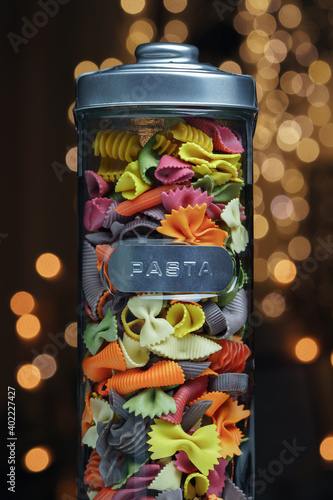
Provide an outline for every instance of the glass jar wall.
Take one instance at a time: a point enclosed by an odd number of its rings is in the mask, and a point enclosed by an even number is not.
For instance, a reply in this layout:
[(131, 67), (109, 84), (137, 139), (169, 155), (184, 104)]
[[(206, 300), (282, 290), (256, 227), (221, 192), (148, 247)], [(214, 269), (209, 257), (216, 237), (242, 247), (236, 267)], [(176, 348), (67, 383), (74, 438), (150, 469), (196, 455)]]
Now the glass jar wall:
[(79, 340), (80, 372), (79, 399), (80, 417), (79, 498), (150, 499), (239, 499), (253, 496), (254, 437), (253, 432), (253, 338), (249, 323), (252, 299), (252, 140), (254, 113), (230, 107), (146, 105), (77, 109), (79, 197), (79, 261), (80, 269)]

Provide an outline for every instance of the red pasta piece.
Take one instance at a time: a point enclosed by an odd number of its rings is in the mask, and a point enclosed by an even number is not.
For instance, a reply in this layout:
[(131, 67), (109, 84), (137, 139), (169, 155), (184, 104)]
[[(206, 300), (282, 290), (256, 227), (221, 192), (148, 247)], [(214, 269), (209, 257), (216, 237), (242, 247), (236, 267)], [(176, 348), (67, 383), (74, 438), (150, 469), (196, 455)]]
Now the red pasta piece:
[(86, 467), (84, 475), (84, 483), (92, 489), (95, 490), (99, 490), (103, 488), (104, 484), (103, 480), (99, 471), (99, 466), (101, 458), (97, 452), (95, 448), (91, 454)]
[(244, 370), (246, 361), (251, 354), (250, 348), (246, 345), (240, 342), (232, 341), (223, 339), (216, 342), (221, 345), (222, 349), (216, 353), (212, 354), (208, 359), (211, 363), (210, 368), (218, 373), (226, 373), (231, 372), (236, 373), (240, 373)]
[(208, 381), (208, 376), (202, 376), (195, 379), (186, 381), (178, 390), (173, 397), (176, 403), (177, 410), (176, 413), (170, 413), (166, 415), (162, 415), (161, 418), (175, 424), (179, 424), (182, 419), (185, 406), (187, 403), (197, 398), (203, 394), (207, 387)]

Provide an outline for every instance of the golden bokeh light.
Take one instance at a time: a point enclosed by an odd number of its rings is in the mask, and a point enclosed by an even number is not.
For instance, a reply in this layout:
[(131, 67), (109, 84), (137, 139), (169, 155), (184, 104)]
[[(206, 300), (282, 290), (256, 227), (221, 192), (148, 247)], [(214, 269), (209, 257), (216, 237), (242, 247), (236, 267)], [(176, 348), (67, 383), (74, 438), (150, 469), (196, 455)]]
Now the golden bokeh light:
[(274, 293), (269, 294), (263, 299), (262, 304), (262, 309), (266, 316), (274, 318), (278, 317), (284, 312), (286, 307), (285, 300), (281, 294), (272, 292)]
[(126, 47), (128, 51), (132, 54), (134, 54), (137, 46), (143, 43), (147, 43), (151, 42), (156, 32), (156, 27), (155, 23), (151, 20), (146, 18), (141, 18), (134, 22), (131, 26), (129, 31), (129, 35), (126, 41)]
[(75, 67), (74, 74), (75, 79), (82, 74), (85, 73), (96, 71), (98, 70), (98, 67), (94, 62), (87, 60), (81, 62)]
[(284, 27), (289, 28), (293, 28), (297, 27), (300, 23), (302, 19), (302, 15), (300, 9), (296, 6), (292, 4), (289, 4), (282, 6), (278, 14), (279, 20)]
[(35, 337), (39, 334), (41, 327), (39, 319), (35, 315), (31, 314), (24, 314), (17, 320), (16, 325), (16, 330), (19, 336), (25, 339), (30, 339)]
[(268, 9), (270, 5), (270, 0), (246, 0), (245, 3), (246, 8), (251, 14), (258, 15), (264, 14)]
[(308, 33), (307, 33), (300, 29), (299, 29), (292, 32), (292, 48), (293, 52), (296, 52), (297, 48), (304, 43), (311, 43), (311, 39)]
[(40, 373), (41, 379), (47, 379), (53, 376), (55, 373), (57, 369), (57, 365), (55, 360), (52, 356), (45, 354), (41, 354), (36, 357), (32, 362), (33, 366), (37, 367)]
[(276, 221), (278, 234), (288, 239), (297, 233), (298, 233), (299, 229), (299, 222), (294, 220), (291, 221), (287, 219), (282, 220), (277, 219)]
[(284, 259), (288, 259), (288, 254), (282, 251), (274, 251), (269, 257), (267, 263), (267, 268), (269, 275), (269, 276), (273, 277), (274, 275), (274, 270), (277, 263)]
[(297, 272), (296, 267), (294, 263), (288, 259), (282, 259), (275, 265), (274, 270), (274, 277), (276, 280), (282, 284), (289, 284), (295, 279)]
[(234, 26), (237, 32), (243, 35), (247, 35), (253, 30), (254, 26), (255, 16), (249, 12), (245, 10), (240, 12), (235, 16), (234, 21)]
[(326, 125), (324, 124), (328, 123), (331, 117), (331, 110), (329, 106), (325, 104), (326, 105), (311, 105), (308, 110), (308, 114), (309, 118), (313, 123), (314, 125), (319, 126)]
[(291, 85), (294, 92), (296, 94), (301, 97), (306, 97), (310, 95), (314, 89), (314, 84), (310, 78), (306, 73), (298, 73), (300, 74), (296, 74), (292, 80)]
[(281, 183), (285, 191), (293, 194), (299, 192), (302, 188), (304, 184), (304, 178), (301, 172), (295, 169), (288, 169), (285, 173), (285, 174), (281, 180)]
[(288, 246), (288, 250), (289, 254), (294, 260), (298, 260), (300, 261), (305, 259), (310, 255), (311, 251), (311, 246), (310, 241), (306, 238), (302, 236), (296, 236), (289, 242)]
[(60, 260), (57, 256), (52, 253), (45, 253), (40, 255), (36, 261), (36, 269), (38, 273), (41, 276), (45, 278), (52, 278), (56, 277), (59, 273), (61, 269), (61, 264)]
[(297, 146), (297, 155), (302, 162), (310, 163), (316, 160), (318, 156), (320, 151), (318, 143), (313, 139), (311, 138), (303, 138), (305, 139), (301, 139), (301, 140)]
[(25, 364), (19, 368), (16, 375), (17, 381), (20, 386), (25, 389), (31, 390), (36, 388), (39, 384), (41, 380), (41, 376), (38, 368), (31, 364)]
[(296, 58), (299, 63), (304, 66), (309, 66), (315, 61), (318, 59), (318, 52), (316, 47), (312, 44), (308, 42), (306, 42), (301, 44), (297, 47), (295, 52)]
[(254, 20), (253, 26), (255, 30), (260, 30), (267, 34), (267, 35), (271, 35), (275, 32), (276, 28), (276, 21), (274, 17), (270, 14), (266, 13), (263, 14), (255, 17)]
[(68, 117), (69, 121), (73, 124), (75, 123), (74, 119), (73, 110), (75, 105), (75, 101), (69, 106), (68, 111)]
[(64, 335), (65, 337), (66, 342), (71, 346), (73, 347), (77, 347), (77, 324), (76, 322), (72, 322), (66, 327)]
[(308, 202), (303, 198), (298, 196), (299, 197), (293, 197), (292, 199), (294, 210), (294, 211), (292, 216), (293, 220), (298, 221), (304, 220), (308, 215), (310, 209), (309, 206)]
[(253, 165), (253, 182), (257, 182), (260, 176), (260, 170), (257, 164), (255, 162)]
[(117, 66), (122, 64), (122, 61), (116, 58), (115, 58), (111, 57), (113, 58), (108, 58), (103, 61), (100, 65), (100, 69), (106, 69), (112, 67)]
[(69, 149), (66, 155), (65, 160), (67, 166), (71, 171), (76, 172), (77, 172), (77, 147), (72, 147), (74, 148)]
[(188, 30), (186, 25), (184, 22), (177, 20), (173, 20), (169, 22), (168, 22), (164, 30), (164, 34), (167, 41), (175, 43), (181, 43), (185, 41), (188, 35)]
[(269, 130), (266, 126), (262, 126), (259, 122), (256, 128), (257, 133), (255, 134), (253, 144), (255, 149), (262, 150), (263, 150), (267, 149), (270, 145), (272, 140), (273, 134), (273, 132)]
[(261, 59), (262, 55), (263, 54), (257, 53), (257, 54), (251, 51), (248, 46), (247, 44), (247, 40), (245, 40), (240, 46), (239, 50), (239, 54), (241, 58), (246, 62), (244, 63), (256, 63)]
[(312, 135), (314, 128), (313, 123), (308, 116), (302, 115), (300, 115), (294, 118), (295, 122), (298, 123), (301, 128), (301, 137), (304, 138), (309, 137)]
[(33, 309), (35, 305), (35, 302), (33, 296), (29, 293), (24, 291), (20, 291), (20, 292), (15, 293), (12, 297), (10, 301), (10, 307), (13, 313), (17, 315), (22, 315), (30, 313)]
[(331, 147), (333, 147), (333, 123), (327, 123), (320, 128), (319, 133), (319, 138), (321, 142), (324, 146)]
[(259, 257), (254, 259), (254, 281), (257, 282), (261, 282), (265, 281), (268, 277), (267, 266), (267, 261), (264, 259)]
[(156, 27), (155, 23), (151, 20), (146, 18), (141, 18), (134, 22), (131, 26), (129, 32), (132, 35), (139, 33), (146, 35), (147, 39), (150, 41), (152, 40), (154, 36), (156, 31)]
[(284, 149), (286, 146), (288, 151), (295, 149), (301, 137), (301, 128), (299, 124), (293, 120), (284, 120), (279, 127), (277, 137), (277, 142), (281, 149), (286, 150)]
[(315, 106), (320, 106), (324, 104), (326, 104), (330, 97), (328, 88), (325, 86), (316, 84), (314, 87), (313, 91), (307, 98), (310, 103)]
[(331, 435), (323, 439), (320, 445), (320, 454), (323, 459), (327, 461), (333, 461), (333, 436)]
[(266, 100), (266, 105), (269, 110), (270, 111), (275, 114), (280, 113), (281, 113), (286, 110), (289, 104), (289, 99), (287, 95), (283, 92), (280, 90), (274, 90), (267, 95)]
[(260, 187), (255, 185), (253, 187), (253, 204), (254, 208), (256, 208), (262, 203), (263, 199), (263, 193)]
[(314, 83), (319, 84), (324, 84), (326, 83), (330, 80), (331, 76), (331, 69), (328, 63), (324, 61), (320, 60), (317, 60), (310, 65), (309, 70), (309, 76)]
[(23, 461), (24, 465), (29, 472), (40, 472), (46, 469), (50, 465), (51, 461), (51, 453), (47, 448), (43, 447), (34, 447), (27, 452), (24, 456)]
[(238, 63), (237, 63), (233, 61), (224, 61), (219, 67), (220, 69), (227, 72), (238, 74), (242, 74), (242, 72), (241, 68)]
[(295, 353), (298, 360), (304, 363), (309, 363), (314, 361), (318, 357), (319, 351), (319, 347), (317, 341), (309, 337), (304, 337), (297, 342), (295, 348)]
[(269, 182), (276, 182), (282, 179), (285, 171), (284, 164), (281, 157), (271, 155), (263, 162), (261, 171), (264, 178)]
[(269, 225), (267, 219), (263, 216), (255, 213), (254, 218), (254, 238), (256, 239), (260, 239), (264, 237), (265, 237), (268, 232), (269, 228)]
[(120, 4), (122, 8), (126, 13), (134, 15), (140, 13), (145, 7), (145, 0), (121, 0)]
[(289, 94), (295, 94), (295, 91), (293, 87), (292, 83), (296, 75), (298, 74), (294, 71), (287, 71), (281, 75), (280, 80), (280, 85), (283, 91)]
[(293, 204), (291, 200), (291, 199), (284, 195), (279, 195), (274, 198), (273, 199), (271, 203), (271, 211), (274, 217), (278, 219), (285, 219), (289, 217), (290, 217), (293, 212)]
[(265, 47), (269, 42), (269, 38), (267, 34), (261, 31), (254, 30), (249, 33), (246, 43), (250, 51), (256, 54), (260, 54), (260, 55), (264, 53)]
[(183, 11), (187, 6), (187, 0), (163, 0), (164, 5), (167, 10), (172, 13), (178, 13)]
[(264, 49), (265, 56), (270, 62), (275, 63), (280, 63), (286, 58), (288, 51), (286, 44), (281, 40), (277, 39), (271, 39), (266, 45)]

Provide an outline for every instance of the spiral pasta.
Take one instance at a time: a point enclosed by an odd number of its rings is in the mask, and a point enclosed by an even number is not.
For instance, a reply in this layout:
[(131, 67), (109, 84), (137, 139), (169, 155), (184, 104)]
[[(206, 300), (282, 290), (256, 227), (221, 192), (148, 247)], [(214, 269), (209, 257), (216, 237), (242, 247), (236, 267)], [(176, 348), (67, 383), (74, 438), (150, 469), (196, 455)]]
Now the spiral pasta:
[(137, 158), (142, 148), (139, 141), (139, 136), (124, 132), (125, 131), (112, 130), (106, 130), (104, 131), (99, 131), (96, 136), (95, 140), (92, 145), (95, 156), (101, 155), (103, 157), (108, 156), (115, 159), (119, 159), (131, 162)]
[(152, 149), (156, 150), (156, 151), (159, 155), (166, 154), (170, 156), (175, 156), (177, 153), (179, 148), (179, 144), (175, 141), (173, 139), (173, 134), (168, 131), (157, 134), (155, 137), (156, 141)]
[(187, 125), (181, 122), (172, 127), (171, 132), (174, 138), (183, 142), (192, 142), (199, 145), (207, 151), (212, 153), (213, 149), (213, 141), (211, 137), (210, 137), (200, 130), (190, 125)]

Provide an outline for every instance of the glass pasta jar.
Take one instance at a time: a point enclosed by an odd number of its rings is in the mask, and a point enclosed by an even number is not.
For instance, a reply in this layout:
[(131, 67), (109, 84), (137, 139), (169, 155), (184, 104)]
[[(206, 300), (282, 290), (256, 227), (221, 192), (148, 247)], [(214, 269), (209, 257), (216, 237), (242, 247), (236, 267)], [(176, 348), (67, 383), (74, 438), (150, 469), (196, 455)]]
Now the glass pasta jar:
[(257, 111), (254, 80), (249, 76), (230, 74), (198, 61), (198, 49), (189, 45), (156, 43), (140, 45), (136, 51), (137, 63), (82, 75), (78, 78), (75, 114), (78, 137), (79, 218), (79, 350), (80, 362), (79, 405), (80, 416), (79, 499), (176, 500), (186, 499), (235, 500), (253, 497), (254, 476), (253, 389), (253, 340), (250, 323), (252, 288), (252, 139)]

